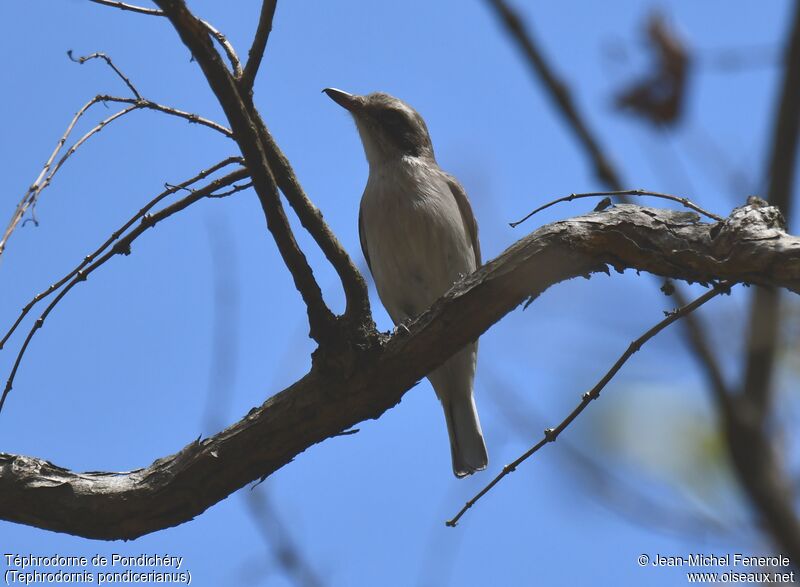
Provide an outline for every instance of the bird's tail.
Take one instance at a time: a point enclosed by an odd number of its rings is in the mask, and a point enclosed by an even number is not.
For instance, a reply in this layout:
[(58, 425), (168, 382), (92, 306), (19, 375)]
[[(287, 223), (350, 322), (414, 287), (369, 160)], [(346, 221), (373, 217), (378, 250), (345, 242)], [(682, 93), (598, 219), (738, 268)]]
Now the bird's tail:
[(429, 376), (443, 407), (449, 436), (453, 469), (456, 476), (460, 478), (486, 468), (488, 461), (488, 456), (473, 395), (473, 382), (476, 358), (476, 345), (470, 345), (461, 351)]

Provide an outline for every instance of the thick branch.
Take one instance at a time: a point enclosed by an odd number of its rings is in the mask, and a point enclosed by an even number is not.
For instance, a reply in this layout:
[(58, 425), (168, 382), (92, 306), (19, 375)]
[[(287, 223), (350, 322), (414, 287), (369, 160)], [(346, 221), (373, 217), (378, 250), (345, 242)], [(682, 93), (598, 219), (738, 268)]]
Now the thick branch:
[(429, 310), (385, 342), (353, 353), (347, 367), (335, 373), (315, 370), (249, 413), (244, 419), (211, 438), (189, 444), (177, 454), (156, 461), (147, 468), (125, 473), (74, 473), (37, 458), (0, 454), (0, 518), (34, 526), (99, 539), (128, 539), (187, 521), (249, 482), (273, 473), (306, 449), (366, 419), (375, 418), (398, 403), (407, 389), (525, 300), (537, 296), (557, 282), (595, 272), (632, 268), (678, 279), (708, 282), (718, 279), (782, 287), (800, 293), (800, 239), (784, 233), (776, 209), (749, 206), (737, 209), (724, 222), (711, 225), (698, 222), (695, 214), (623, 205), (607, 210), (544, 226), (507, 249), (503, 254), (457, 284)]

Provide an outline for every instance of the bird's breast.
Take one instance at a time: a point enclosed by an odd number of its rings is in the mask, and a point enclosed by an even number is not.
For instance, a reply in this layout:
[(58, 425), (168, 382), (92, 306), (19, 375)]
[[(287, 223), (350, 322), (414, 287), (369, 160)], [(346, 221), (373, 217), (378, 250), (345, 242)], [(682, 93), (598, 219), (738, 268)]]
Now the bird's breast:
[(443, 173), (433, 164), (406, 162), (372, 169), (361, 203), (361, 217), (363, 234), (372, 272), (381, 300), (395, 323), (424, 311), (434, 301), (449, 289), (460, 277), (473, 271), (476, 267), (474, 251), (455, 198)]

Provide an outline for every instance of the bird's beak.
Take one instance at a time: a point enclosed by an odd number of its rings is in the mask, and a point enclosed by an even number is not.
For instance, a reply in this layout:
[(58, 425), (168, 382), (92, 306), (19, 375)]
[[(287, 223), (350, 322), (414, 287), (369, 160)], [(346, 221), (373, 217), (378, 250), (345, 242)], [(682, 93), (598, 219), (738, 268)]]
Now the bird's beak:
[(356, 113), (360, 109), (363, 104), (363, 99), (359, 96), (350, 94), (341, 90), (333, 88), (325, 88), (322, 92), (327, 94), (331, 99), (344, 108), (352, 113)]

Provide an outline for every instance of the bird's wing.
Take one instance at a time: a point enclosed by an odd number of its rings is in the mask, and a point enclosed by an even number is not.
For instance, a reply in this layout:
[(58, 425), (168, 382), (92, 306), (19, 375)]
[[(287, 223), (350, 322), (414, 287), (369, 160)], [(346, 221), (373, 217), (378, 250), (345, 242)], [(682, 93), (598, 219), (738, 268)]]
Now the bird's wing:
[[(478, 229), (476, 220), (469, 201), (463, 188), (457, 180), (449, 174), (445, 174), (450, 189), (457, 203), (462, 219), (462, 221), (467, 230), (470, 237), (475, 255), (476, 267), (481, 266), (481, 259), (480, 244), (478, 238)], [(362, 240), (362, 249), (363, 247), (363, 238)]]
[(359, 214), (358, 223), (359, 237), (362, 250), (364, 256), (366, 260), (370, 272), (372, 272), (366, 238), (363, 223), (363, 213), (361, 207), (359, 207)]

